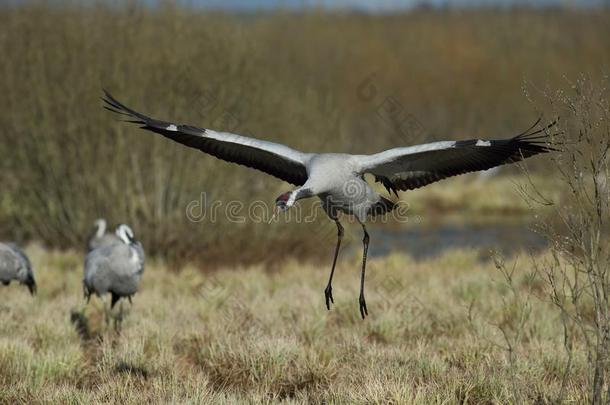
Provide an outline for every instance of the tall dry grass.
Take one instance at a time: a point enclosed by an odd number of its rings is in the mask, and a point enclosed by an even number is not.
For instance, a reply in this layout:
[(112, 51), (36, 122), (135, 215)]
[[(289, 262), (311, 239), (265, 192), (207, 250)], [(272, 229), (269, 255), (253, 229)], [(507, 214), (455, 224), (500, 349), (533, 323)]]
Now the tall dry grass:
[(264, 175), (218, 161), (123, 124), (100, 107), (101, 88), (107, 88), (126, 103), (152, 115), (279, 141), (303, 150), (371, 152), (387, 147), (432, 139), (507, 136), (529, 124), (539, 112), (523, 93), (523, 87), (565, 85), (564, 78), (584, 72), (595, 77), (606, 73), (610, 60), (610, 13), (518, 10), (450, 12), (419, 12), (397, 16), (329, 15), (319, 13), (234, 16), (167, 6), (151, 9), (132, 4), (112, 7), (102, 2), (86, 6), (37, 3), (0, 9), (0, 70), (0, 183), (0, 235), (12, 239), (38, 239), (53, 247), (80, 247), (95, 217), (131, 223), (149, 251), (172, 260), (198, 258), (209, 262), (253, 262), (286, 254), (310, 257), (323, 238), (334, 235), (333, 225), (324, 219), (312, 224), (270, 226), (252, 221), (231, 224), (224, 215), (194, 223), (186, 218), (186, 207), (204, 191), (208, 202), (259, 201), (269, 203), (289, 186)]

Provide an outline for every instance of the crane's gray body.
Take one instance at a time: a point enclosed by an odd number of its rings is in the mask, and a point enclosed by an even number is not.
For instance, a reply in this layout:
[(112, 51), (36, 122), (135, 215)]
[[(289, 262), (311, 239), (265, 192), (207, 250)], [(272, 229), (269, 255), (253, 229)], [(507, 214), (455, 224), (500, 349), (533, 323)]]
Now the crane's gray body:
[(306, 164), (308, 178), (303, 187), (321, 199), (323, 208), (330, 218), (337, 220), (339, 212), (350, 215), (354, 215), (359, 222), (364, 223), (368, 215), (384, 213), (392, 208), (393, 204), (378, 193), (365, 181), (360, 171), (361, 167), (354, 155), (334, 153), (325, 153), (323, 154), (312, 154), (307, 157)]
[(10, 243), (0, 243), (0, 282), (4, 285), (9, 285), (12, 281), (16, 281), (28, 287), (29, 290), (33, 295), (36, 291), (36, 285), (31, 264), (26, 254), (14, 244)]
[(106, 233), (99, 237), (97, 236), (90, 239), (88, 243), (88, 252), (101, 247), (111, 245), (116, 243), (120, 243), (120, 240), (114, 234)]
[(99, 297), (111, 293), (113, 304), (121, 298), (125, 297), (129, 298), (137, 292), (144, 269), (144, 253), (141, 244), (137, 242), (129, 244), (120, 242), (102, 246), (89, 252), (85, 258), (84, 275), (83, 283), (85, 295), (88, 299), (91, 294), (95, 294)]

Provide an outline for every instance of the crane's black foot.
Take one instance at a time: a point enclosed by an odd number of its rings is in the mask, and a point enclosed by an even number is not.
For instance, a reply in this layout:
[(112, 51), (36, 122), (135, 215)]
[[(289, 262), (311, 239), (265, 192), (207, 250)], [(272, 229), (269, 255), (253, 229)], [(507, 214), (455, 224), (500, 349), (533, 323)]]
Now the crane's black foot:
[(328, 310), (330, 310), (330, 305), (331, 303), (334, 304), (334, 300), (332, 294), (332, 286), (329, 284), (328, 284), (324, 291), (325, 295), (325, 299), (326, 305)]
[(363, 321), (368, 314), (368, 311), (366, 306), (366, 302), (363, 294), (360, 294), (359, 298), (360, 310), (360, 311), (361, 314)]

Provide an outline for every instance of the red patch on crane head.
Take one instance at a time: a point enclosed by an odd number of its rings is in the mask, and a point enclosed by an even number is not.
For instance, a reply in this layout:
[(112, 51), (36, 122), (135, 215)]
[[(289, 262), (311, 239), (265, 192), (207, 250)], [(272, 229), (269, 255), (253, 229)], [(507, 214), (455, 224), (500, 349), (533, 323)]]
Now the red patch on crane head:
[(277, 197), (276, 202), (276, 203), (281, 202), (282, 202), (286, 203), (290, 197), (291, 193), (290, 191), (288, 192), (286, 192)]

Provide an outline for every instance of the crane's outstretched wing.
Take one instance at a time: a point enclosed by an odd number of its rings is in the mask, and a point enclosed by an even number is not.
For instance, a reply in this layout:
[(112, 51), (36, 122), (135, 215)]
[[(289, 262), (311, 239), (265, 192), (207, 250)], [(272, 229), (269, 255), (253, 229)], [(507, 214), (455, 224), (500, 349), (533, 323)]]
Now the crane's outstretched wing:
[(309, 155), (280, 144), (260, 140), (225, 132), (218, 132), (208, 129), (199, 128), (192, 126), (162, 121), (152, 118), (128, 108), (111, 96), (108, 92), (104, 91), (105, 95), (103, 99), (106, 109), (132, 118), (129, 122), (140, 124), (143, 129), (158, 133), (172, 140), (190, 147), (198, 149), (217, 158), (259, 170), (295, 185), (303, 185), (307, 179), (306, 165)]
[(548, 130), (555, 125), (555, 121), (541, 129), (533, 131), (540, 121), (539, 120), (523, 133), (508, 139), (500, 140), (483, 140), (477, 139), (458, 141), (447, 141), (437, 142), (408, 147), (395, 148), (375, 154), (359, 156), (361, 168), (361, 173), (370, 173), (374, 175), (377, 182), (381, 182), (389, 192), (394, 192), (415, 189), (446, 178), (470, 172), (484, 170), (501, 165), (516, 162), (535, 155), (556, 150), (548, 145)]

